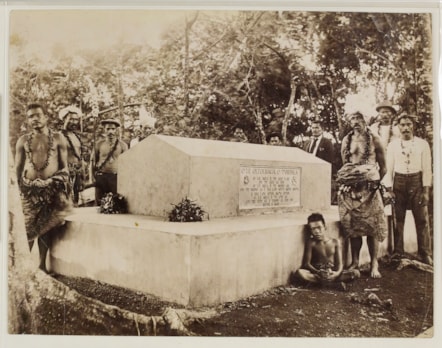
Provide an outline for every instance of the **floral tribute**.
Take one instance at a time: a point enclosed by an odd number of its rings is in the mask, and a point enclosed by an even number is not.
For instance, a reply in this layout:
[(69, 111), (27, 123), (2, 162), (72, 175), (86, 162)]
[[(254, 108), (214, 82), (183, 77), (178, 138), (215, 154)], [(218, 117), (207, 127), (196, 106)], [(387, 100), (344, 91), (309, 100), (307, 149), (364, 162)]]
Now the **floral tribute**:
[(120, 194), (115, 194), (111, 192), (109, 192), (101, 199), (99, 209), (99, 213), (106, 214), (123, 214), (128, 212), (127, 207), (127, 202), (125, 198), (125, 197)]
[(172, 210), (168, 213), (168, 220), (171, 222), (194, 222), (203, 221), (204, 216), (207, 214), (200, 206), (186, 197), (181, 202), (176, 205), (172, 204), (173, 206)]

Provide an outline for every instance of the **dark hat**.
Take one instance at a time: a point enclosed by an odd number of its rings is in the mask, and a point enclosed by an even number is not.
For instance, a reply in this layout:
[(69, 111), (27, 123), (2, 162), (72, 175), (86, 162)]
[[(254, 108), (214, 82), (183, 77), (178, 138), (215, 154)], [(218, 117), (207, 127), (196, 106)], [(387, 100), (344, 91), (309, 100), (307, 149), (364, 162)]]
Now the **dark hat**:
[(281, 135), (277, 132), (272, 132), (270, 133), (266, 136), (267, 143), (268, 142), (270, 142), (270, 139), (274, 137), (278, 137), (281, 141)]
[(115, 119), (106, 119), (104, 120), (100, 121), (101, 125), (110, 124), (114, 124), (118, 127), (122, 126), (121, 125), (119, 121)]
[(415, 115), (404, 113), (400, 114), (396, 119), (397, 123), (399, 123), (401, 119), (406, 118), (410, 119), (414, 122), (416, 122), (418, 118), (416, 115)]
[(397, 113), (396, 109), (395, 109), (390, 101), (384, 101), (377, 105), (376, 110), (378, 113), (381, 108), (386, 108), (390, 109), (395, 115)]

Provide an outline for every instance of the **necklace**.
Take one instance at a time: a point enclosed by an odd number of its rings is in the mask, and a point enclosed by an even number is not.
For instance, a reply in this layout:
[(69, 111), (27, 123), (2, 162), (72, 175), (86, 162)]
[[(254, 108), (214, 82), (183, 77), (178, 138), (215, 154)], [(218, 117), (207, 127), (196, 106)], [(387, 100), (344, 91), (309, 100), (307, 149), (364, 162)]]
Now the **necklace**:
[[(393, 126), (392, 122), (389, 126), (389, 130), (388, 137), (386, 143), (387, 145), (390, 142), (391, 138), (393, 135)], [(379, 122), (377, 126), (377, 134), (378, 134), (380, 138), (381, 136), (381, 123)]]
[[(366, 134), (366, 141), (363, 156), (360, 162), (355, 164), (367, 164), (370, 154), (370, 149), (371, 135), (370, 130), (367, 129)], [(354, 132), (352, 129), (348, 135), (348, 139), (346, 148), (344, 151), (345, 159), (346, 163), (351, 163), (351, 153), (350, 148), (352, 140), (353, 134), (354, 136)]]
[(48, 167), (51, 153), (53, 150), (53, 143), (54, 141), (52, 133), (50, 129), (48, 129), (48, 147), (45, 161), (41, 167), (37, 167), (33, 160), (32, 155), (31, 147), (34, 133), (33, 135), (32, 131), (27, 138), (27, 152), (28, 158), (31, 164), (35, 171), (40, 172), (41, 172)]
[(414, 137), (411, 141), (409, 146), (404, 146), (404, 143), (402, 139), (401, 140), (401, 144), (402, 156), (403, 154), (406, 159), (405, 160), (405, 164), (407, 165), (407, 169), (411, 162), (410, 159), (410, 157), (413, 151), (414, 143)]

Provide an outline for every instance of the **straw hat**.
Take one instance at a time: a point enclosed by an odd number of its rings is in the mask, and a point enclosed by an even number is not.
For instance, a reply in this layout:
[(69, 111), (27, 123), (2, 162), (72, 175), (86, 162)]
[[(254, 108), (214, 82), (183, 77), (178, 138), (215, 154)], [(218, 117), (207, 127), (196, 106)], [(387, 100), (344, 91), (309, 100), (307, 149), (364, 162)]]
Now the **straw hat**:
[(387, 101), (384, 101), (377, 105), (376, 110), (378, 112), (379, 112), (381, 108), (385, 108), (390, 109), (395, 115), (397, 112), (395, 108), (394, 108), (391, 102)]

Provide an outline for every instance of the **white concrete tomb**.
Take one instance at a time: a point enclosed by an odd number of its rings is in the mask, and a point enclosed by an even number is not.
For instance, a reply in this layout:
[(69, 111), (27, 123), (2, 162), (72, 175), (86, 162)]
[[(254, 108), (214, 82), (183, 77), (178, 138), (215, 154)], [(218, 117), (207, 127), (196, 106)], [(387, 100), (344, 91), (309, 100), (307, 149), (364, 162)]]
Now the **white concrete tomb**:
[(331, 164), (297, 148), (196, 139), (158, 135), (152, 135), (119, 157), (118, 192), (127, 198), (130, 214), (165, 217), (172, 207), (186, 197), (198, 203), (209, 213), (210, 218), (217, 218), (266, 213), (299, 212), (307, 209), (320, 211), (330, 209), (330, 189)]
[[(338, 210), (330, 205), (330, 164), (296, 148), (202, 140), (152, 135), (119, 157), (118, 191), (128, 199), (130, 214), (118, 215), (100, 215), (95, 208), (80, 208), (67, 218), (66, 231), (56, 237), (50, 254), (51, 269), (60, 274), (85, 277), (149, 293), (170, 301), (193, 307), (213, 305), (253, 295), (275, 286), (287, 284), (291, 273), (301, 266), (305, 239), (304, 229), (307, 217), (313, 211), (324, 213), (330, 235), (337, 237), (339, 233)], [(190, 223), (167, 222), (165, 217), (170, 208), (186, 196), (201, 205), (210, 215), (210, 221)], [(362, 252), (361, 262), (366, 261), (368, 256)], [(383, 242), (381, 254), (385, 254), (386, 246)]]

